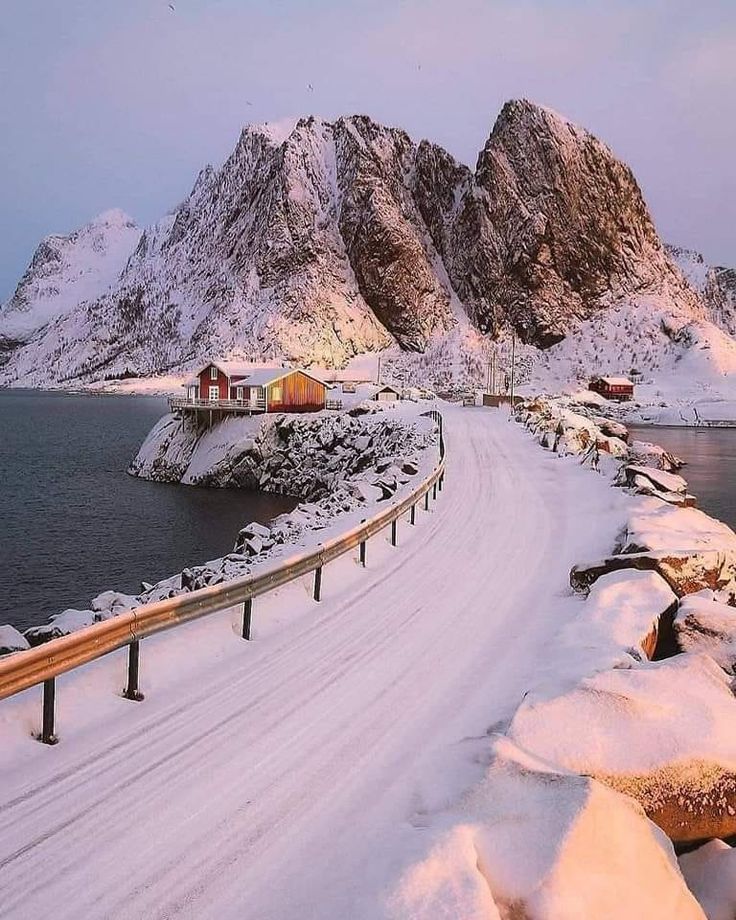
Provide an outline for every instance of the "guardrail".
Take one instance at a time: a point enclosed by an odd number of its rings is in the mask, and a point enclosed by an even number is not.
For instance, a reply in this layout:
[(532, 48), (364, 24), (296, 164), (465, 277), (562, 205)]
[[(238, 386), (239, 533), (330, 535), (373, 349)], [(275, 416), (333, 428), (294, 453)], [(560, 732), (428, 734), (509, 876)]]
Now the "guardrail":
[(435, 409), (423, 414), (435, 420), (439, 430), (439, 462), (431, 474), (407, 496), (338, 537), (323, 543), (316, 549), (292, 556), (271, 569), (145, 605), (25, 651), (14, 653), (0, 660), (0, 701), (34, 686), (43, 685), (42, 726), (37, 739), (47, 744), (55, 744), (55, 702), (57, 677), (121, 648), (128, 647), (127, 684), (121, 695), (130, 700), (142, 701), (139, 685), (140, 642), (145, 638), (174, 627), (234, 606), (243, 605), (241, 638), (250, 641), (253, 599), (314, 571), (313, 596), (316, 602), (321, 600), (323, 567), (330, 562), (358, 546), (360, 564), (365, 567), (367, 540), (391, 524), (391, 545), (397, 545), (398, 518), (409, 511), (411, 525), (415, 524), (416, 506), (424, 497), (424, 509), (429, 510), (430, 492), (434, 501), (444, 485), (445, 467), (445, 447), (442, 416)]

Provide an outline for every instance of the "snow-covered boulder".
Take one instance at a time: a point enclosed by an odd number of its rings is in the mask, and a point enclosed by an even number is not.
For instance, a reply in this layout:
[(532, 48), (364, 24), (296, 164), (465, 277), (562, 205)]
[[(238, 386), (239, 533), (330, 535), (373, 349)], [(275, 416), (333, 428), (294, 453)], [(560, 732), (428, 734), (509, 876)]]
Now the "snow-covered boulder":
[(630, 442), (629, 447), (630, 459), (637, 464), (649, 467), (656, 467), (662, 470), (673, 472), (682, 468), (685, 462), (660, 446), (650, 442), (635, 440)]
[(726, 525), (693, 508), (675, 507), (653, 498), (641, 499), (637, 511), (629, 517), (616, 549), (616, 555), (595, 562), (576, 565), (571, 572), (571, 585), (577, 590), (585, 590), (599, 577), (607, 572), (628, 568), (657, 571), (680, 597), (706, 589), (719, 592), (725, 599), (736, 596), (736, 534)]
[(629, 441), (629, 433), (628, 429), (623, 423), (601, 416), (593, 416), (593, 420), (604, 435), (615, 438), (627, 444)]
[(713, 597), (691, 596), (683, 599), (674, 621), (674, 635), (679, 648), (686, 652), (702, 652), (711, 656), (722, 668), (731, 673), (736, 673), (736, 608), (716, 601)]
[(450, 826), (426, 858), (405, 872), (391, 898), (389, 915), (396, 920), (435, 920), (442, 917), (465, 920), (500, 917), (504, 920), (633, 920), (703, 920), (704, 915), (681, 876), (670, 842), (645, 816), (638, 804), (592, 779), (557, 769), (519, 749), (504, 738), (494, 743), (493, 758), (483, 781), (466, 797), (459, 812), (446, 817)]
[(701, 847), (680, 857), (680, 868), (690, 890), (695, 896), (703, 909), (708, 920), (734, 920), (736, 916), (736, 850), (721, 840), (712, 840)]
[(112, 590), (108, 590), (103, 592), (95, 597), (90, 604), (91, 610), (97, 614), (96, 619), (100, 620), (115, 616), (132, 609), (140, 605), (140, 601), (139, 597)]
[(69, 608), (58, 614), (52, 616), (47, 624), (29, 628), (24, 635), (31, 646), (36, 646), (65, 635), (92, 624), (98, 619), (94, 610), (80, 610)]
[(651, 659), (655, 652), (660, 625), (663, 621), (671, 620), (677, 607), (677, 597), (665, 581), (657, 573), (623, 570), (602, 576), (592, 586), (580, 617), (571, 627), (585, 626), (585, 645), (591, 643), (597, 634), (600, 642), (612, 643), (629, 654), (636, 660)]
[(541, 700), (527, 697), (515, 714), (507, 733), (514, 742), (560, 767), (596, 778), (613, 788), (638, 800), (649, 817), (676, 843), (736, 835), (736, 701), (727, 675), (706, 655), (682, 655), (660, 662), (650, 662), (627, 670), (613, 669), (583, 680), (577, 687), (554, 698)]
[(18, 651), (27, 650), (30, 646), (28, 640), (12, 625), (7, 624), (0, 626), (0, 656), (12, 653)]

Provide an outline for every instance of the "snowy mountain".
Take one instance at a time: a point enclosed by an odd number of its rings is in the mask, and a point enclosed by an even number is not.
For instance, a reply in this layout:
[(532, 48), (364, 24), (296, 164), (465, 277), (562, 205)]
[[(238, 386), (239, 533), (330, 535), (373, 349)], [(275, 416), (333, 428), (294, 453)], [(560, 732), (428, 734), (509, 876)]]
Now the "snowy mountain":
[[(247, 126), (224, 166), (202, 170), (187, 200), (173, 213), (145, 231), (111, 288), (79, 298), (70, 282), (58, 281), (59, 297), (71, 308), (47, 311), (48, 324), (14, 349), (0, 377), (0, 383), (42, 385), (71, 381), (83, 383), (119, 375), (183, 371), (215, 355), (339, 366), (364, 352), (383, 351), (387, 367), (399, 376), (472, 382), (482, 378), (491, 340), (507, 340), (512, 328), (526, 347), (527, 359), (544, 373), (555, 349), (572, 347), (591, 322), (599, 336), (617, 306), (631, 311), (636, 360), (654, 366), (673, 342), (658, 322), (648, 355), (653, 302), (675, 331), (709, 319), (709, 311), (662, 246), (633, 175), (600, 140), (551, 111), (522, 100), (505, 104), (473, 171), (427, 140), (417, 145), (403, 132), (358, 115), (329, 122), (314, 118), (301, 119), (284, 137), (268, 126)], [(42, 283), (43, 267), (35, 258), (21, 284), (33, 290)]]
[(736, 336), (736, 269), (719, 266), (708, 265), (701, 254), (696, 251), (668, 245), (667, 250), (670, 256), (678, 266), (693, 289), (699, 294), (705, 305), (711, 321), (732, 336)]
[(0, 307), (0, 357), (30, 338), (51, 321), (70, 312), (82, 302), (96, 300), (116, 281), (140, 237), (141, 231), (130, 217), (119, 210), (110, 210), (101, 214), (82, 228), (66, 236), (54, 235), (46, 237), (38, 246), (25, 273), (11, 298)]

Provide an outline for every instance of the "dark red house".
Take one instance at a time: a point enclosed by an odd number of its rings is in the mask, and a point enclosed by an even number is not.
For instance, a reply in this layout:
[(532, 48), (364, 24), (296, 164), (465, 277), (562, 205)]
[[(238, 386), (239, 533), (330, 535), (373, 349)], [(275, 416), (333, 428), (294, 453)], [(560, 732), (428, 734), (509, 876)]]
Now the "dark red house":
[(621, 377), (604, 377), (601, 376), (592, 378), (589, 384), (589, 389), (611, 400), (622, 401), (632, 400), (634, 392), (634, 385), (629, 379)]
[(327, 384), (309, 372), (302, 369), (278, 367), (255, 368), (251, 365), (227, 361), (210, 362), (198, 372), (196, 377), (186, 383), (187, 400), (177, 400), (176, 409), (197, 408), (252, 412), (300, 412), (319, 411), (325, 408)]

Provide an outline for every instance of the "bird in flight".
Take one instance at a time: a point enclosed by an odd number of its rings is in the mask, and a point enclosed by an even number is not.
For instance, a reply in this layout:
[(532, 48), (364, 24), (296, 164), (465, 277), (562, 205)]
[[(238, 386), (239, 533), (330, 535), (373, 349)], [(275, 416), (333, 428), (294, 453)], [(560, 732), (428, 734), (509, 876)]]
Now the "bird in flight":
[(177, 10), (176, 9), (174, 4), (170, 2), (168, 5), (170, 10), (173, 11)]
[(311, 91), (315, 90), (314, 89), (313, 85), (310, 83), (308, 83), (308, 89)]

